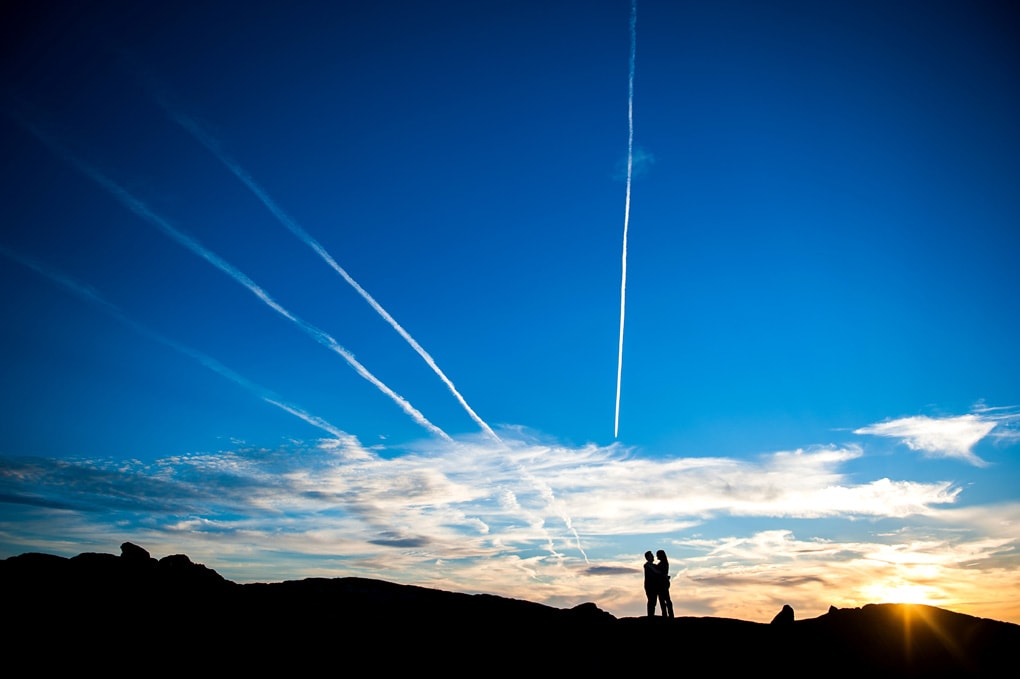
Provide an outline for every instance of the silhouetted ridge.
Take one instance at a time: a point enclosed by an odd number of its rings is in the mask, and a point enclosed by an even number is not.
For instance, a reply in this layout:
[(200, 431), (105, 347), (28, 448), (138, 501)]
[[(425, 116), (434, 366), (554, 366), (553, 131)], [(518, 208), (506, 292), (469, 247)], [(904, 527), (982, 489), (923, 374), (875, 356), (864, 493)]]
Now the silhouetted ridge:
[(642, 662), (649, 670), (674, 666), (679, 674), (693, 667), (711, 666), (732, 673), (819, 676), (837, 668), (839, 676), (1000, 676), (1020, 646), (1020, 626), (918, 605), (872, 604), (859, 608), (831, 610), (815, 619), (796, 620), (792, 607), (785, 605), (769, 624), (714, 617), (615, 617), (590, 602), (568, 609), (486, 594), (471, 595), (365, 578), (312, 578), (274, 583), (237, 584), (181, 554), (156, 559), (138, 545), (123, 543), (120, 556), (87, 552), (71, 558), (33, 552), (0, 560), (0, 580), (7, 648), (39, 662), (40, 667), (72, 671), (149, 668), (215, 674), (348, 670), (370, 662), (386, 674), (395, 671), (474, 673), (489, 671), (580, 672), (632, 671)]

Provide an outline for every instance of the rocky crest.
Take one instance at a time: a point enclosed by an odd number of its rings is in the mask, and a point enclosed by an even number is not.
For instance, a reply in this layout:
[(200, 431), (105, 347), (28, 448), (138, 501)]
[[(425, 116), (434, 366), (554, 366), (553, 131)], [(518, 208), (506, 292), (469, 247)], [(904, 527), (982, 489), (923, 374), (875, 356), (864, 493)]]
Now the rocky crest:
[(999, 676), (1020, 646), (1020, 626), (918, 605), (874, 604), (852, 609), (834, 609), (815, 619), (795, 620), (793, 608), (785, 606), (769, 624), (721, 618), (617, 618), (589, 602), (567, 610), (493, 595), (470, 595), (362, 578), (313, 578), (275, 583), (236, 584), (182, 554), (156, 559), (133, 543), (123, 543), (121, 555), (87, 553), (68, 558), (33, 552), (0, 560), (0, 580), (6, 645), (15, 657), (34, 658), (40, 669), (101, 670), (136, 674), (144, 667), (208, 674), (238, 672), (350, 670), (369, 662), (384, 672), (437, 670), (455, 674), (502, 670), (541, 672), (676, 671), (709, 668), (723, 672), (815, 676), (831, 672), (908, 676)]

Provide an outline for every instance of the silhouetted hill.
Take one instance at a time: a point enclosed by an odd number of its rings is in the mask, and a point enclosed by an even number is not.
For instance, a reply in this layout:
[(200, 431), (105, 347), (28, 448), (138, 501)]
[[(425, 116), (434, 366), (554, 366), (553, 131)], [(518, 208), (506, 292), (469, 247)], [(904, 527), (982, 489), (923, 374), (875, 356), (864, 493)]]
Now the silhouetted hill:
[(7, 655), (27, 659), (36, 670), (103, 670), (117, 674), (183, 673), (198, 674), (345, 672), (369, 664), (380, 673), (442, 671), (453, 675), (526, 670), (541, 674), (614, 671), (685, 673), (698, 668), (733, 674), (808, 676), (1002, 676), (1020, 645), (1020, 626), (918, 605), (875, 604), (853, 609), (834, 609), (814, 619), (796, 620), (787, 607), (769, 624), (714, 617), (616, 618), (590, 602), (567, 610), (493, 595), (470, 595), (362, 578), (313, 578), (275, 583), (236, 584), (181, 554), (154, 559), (142, 548), (124, 542), (121, 555), (86, 553), (70, 558), (32, 552), (0, 561), (0, 588)]

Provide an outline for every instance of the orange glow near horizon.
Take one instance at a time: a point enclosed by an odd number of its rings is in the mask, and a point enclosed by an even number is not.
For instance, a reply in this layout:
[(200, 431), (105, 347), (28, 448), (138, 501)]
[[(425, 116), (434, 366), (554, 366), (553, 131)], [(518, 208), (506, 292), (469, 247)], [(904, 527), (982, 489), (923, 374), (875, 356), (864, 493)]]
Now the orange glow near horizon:
[(885, 581), (862, 587), (862, 591), (868, 601), (887, 603), (924, 604), (937, 606), (945, 604), (944, 598), (932, 586), (914, 584), (910, 582), (900, 580), (895, 582)]

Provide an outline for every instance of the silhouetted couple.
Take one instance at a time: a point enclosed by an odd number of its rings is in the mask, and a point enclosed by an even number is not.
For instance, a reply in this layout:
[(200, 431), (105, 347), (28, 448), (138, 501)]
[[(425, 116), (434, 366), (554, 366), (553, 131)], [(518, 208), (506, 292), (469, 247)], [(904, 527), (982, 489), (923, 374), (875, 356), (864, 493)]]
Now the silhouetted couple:
[[(655, 615), (656, 601), (660, 604), (662, 617), (674, 618), (673, 610), (669, 592), (670, 581), (668, 560), (664, 550), (658, 550), (654, 557), (651, 551), (645, 552), (644, 577), (644, 587), (647, 598), (647, 614), (650, 618)], [(653, 562), (655, 557), (659, 559), (658, 563)]]

